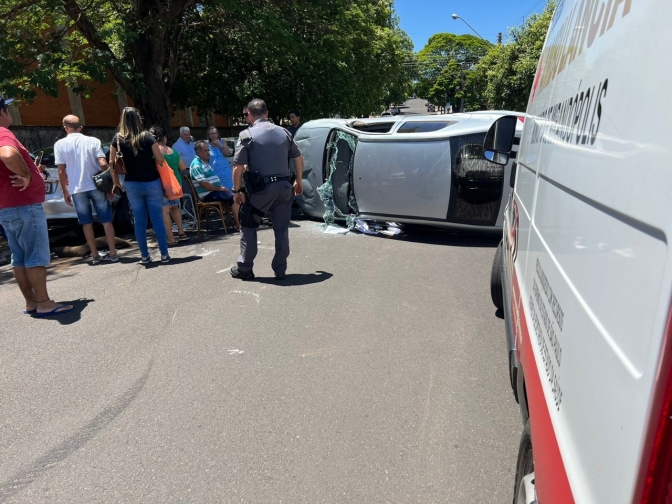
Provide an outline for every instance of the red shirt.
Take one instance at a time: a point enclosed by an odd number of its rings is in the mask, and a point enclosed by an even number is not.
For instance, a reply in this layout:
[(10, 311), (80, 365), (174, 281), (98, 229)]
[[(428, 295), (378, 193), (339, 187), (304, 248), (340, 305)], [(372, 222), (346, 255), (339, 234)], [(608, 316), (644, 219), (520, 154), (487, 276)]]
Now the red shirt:
[(5, 208), (22, 206), (45, 202), (45, 187), (44, 180), (25, 147), (19, 142), (15, 135), (5, 128), (0, 127), (0, 147), (9, 146), (16, 148), (20, 153), (32, 175), (29, 186), (23, 191), (18, 190), (21, 188), (12, 186), (10, 176), (14, 174), (7, 167), (0, 159), (0, 209)]

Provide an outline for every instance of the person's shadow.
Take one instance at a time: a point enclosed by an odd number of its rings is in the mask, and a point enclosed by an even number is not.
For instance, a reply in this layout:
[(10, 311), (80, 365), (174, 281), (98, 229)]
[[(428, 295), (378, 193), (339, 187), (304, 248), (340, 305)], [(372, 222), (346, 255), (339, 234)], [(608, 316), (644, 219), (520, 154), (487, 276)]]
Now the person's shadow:
[(94, 299), (79, 299), (71, 301), (58, 301), (59, 304), (66, 305), (73, 305), (73, 310), (66, 313), (53, 315), (44, 317), (39, 317), (40, 320), (57, 321), (62, 325), (70, 325), (80, 320), (82, 311), (88, 306), (88, 304), (95, 301)]
[(281, 287), (285, 287), (307, 285), (323, 282), (330, 279), (334, 274), (323, 271), (317, 271), (314, 273), (309, 274), (297, 273), (289, 273), (284, 280), (279, 280), (273, 277), (269, 278), (265, 277), (258, 277), (252, 280), (259, 283), (276, 285)]

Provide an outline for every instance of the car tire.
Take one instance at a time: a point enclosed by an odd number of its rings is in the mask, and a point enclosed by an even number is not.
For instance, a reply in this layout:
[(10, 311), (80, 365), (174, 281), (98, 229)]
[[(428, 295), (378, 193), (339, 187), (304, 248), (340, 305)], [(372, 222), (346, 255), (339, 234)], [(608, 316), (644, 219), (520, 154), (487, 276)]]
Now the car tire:
[(114, 225), (116, 234), (131, 234), (134, 230), (134, 219), (133, 214), (128, 197), (124, 194), (116, 204), (114, 214)]
[(513, 504), (518, 504), (521, 497), (521, 484), (524, 477), (534, 472), (534, 458), (529, 419), (525, 424), (521, 438), (517, 460), (515, 483), (514, 489)]
[(497, 248), (493, 262), (491, 273), (491, 287), (490, 285), (491, 292), (491, 296), (494, 306), (499, 310), (503, 310), (503, 295), (502, 276), (503, 244), (501, 240)]

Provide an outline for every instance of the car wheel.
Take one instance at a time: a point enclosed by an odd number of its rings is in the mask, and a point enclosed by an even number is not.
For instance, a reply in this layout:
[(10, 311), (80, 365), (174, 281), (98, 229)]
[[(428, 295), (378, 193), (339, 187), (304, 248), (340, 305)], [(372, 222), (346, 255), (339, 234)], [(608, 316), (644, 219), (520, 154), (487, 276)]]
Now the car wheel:
[(115, 206), (114, 219), (115, 232), (118, 234), (131, 234), (134, 230), (134, 219), (132, 210), (127, 196), (124, 194), (119, 200)]
[(532, 489), (534, 485), (533, 472), (534, 474), (534, 463), (533, 448), (530, 429), (530, 423), (528, 419), (525, 425), (521, 438), (517, 461), (515, 482), (514, 491), (513, 504), (524, 504), (532, 499), (526, 494), (530, 490), (529, 481), (531, 477)]
[(500, 241), (494, 258), (491, 273), (491, 296), (494, 306), (499, 310), (503, 309), (503, 297), (502, 274), (503, 246), (503, 241)]

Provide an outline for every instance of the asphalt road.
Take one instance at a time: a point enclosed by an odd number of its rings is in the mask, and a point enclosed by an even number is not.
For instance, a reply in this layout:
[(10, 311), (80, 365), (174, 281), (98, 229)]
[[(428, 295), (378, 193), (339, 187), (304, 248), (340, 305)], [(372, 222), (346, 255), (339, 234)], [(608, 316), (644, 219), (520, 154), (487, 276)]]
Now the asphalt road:
[(90, 266), (80, 259), (59, 261), (48, 279), (52, 298), (75, 302), (77, 311), (54, 320), (34, 319), (22, 314), (22, 299), (5, 266), (0, 267), (0, 502), (40, 503), (325, 502), (397, 502), (510, 503), (521, 422), (508, 383), (503, 321), (497, 317), (489, 298), (489, 272), (497, 240), (418, 231), (396, 239), (352, 235), (324, 235), (313, 221), (300, 221), (290, 231), (292, 246), (288, 279), (283, 284), (271, 280), (272, 230), (261, 230), (256, 282), (233, 281), (227, 269), (235, 263), (238, 247), (236, 236), (215, 234), (204, 241), (173, 249), (171, 265), (140, 266), (137, 249), (121, 251), (122, 263)]
[(410, 99), (405, 102), (399, 106), (400, 112), (403, 115), (435, 115), (437, 112), (428, 112), (425, 104), (426, 100), (418, 98)]

